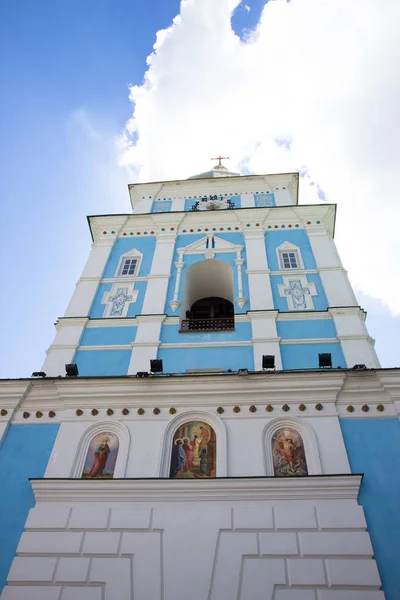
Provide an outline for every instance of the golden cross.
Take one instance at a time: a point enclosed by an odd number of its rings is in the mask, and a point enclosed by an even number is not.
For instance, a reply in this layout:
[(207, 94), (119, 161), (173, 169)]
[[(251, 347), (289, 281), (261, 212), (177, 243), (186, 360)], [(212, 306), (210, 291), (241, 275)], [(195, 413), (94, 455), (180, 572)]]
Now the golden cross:
[(211, 158), (211, 160), (217, 160), (219, 161), (217, 166), (222, 166), (221, 160), (225, 159), (227, 160), (231, 158), (229, 157), (224, 157), (220, 155), (217, 157)]

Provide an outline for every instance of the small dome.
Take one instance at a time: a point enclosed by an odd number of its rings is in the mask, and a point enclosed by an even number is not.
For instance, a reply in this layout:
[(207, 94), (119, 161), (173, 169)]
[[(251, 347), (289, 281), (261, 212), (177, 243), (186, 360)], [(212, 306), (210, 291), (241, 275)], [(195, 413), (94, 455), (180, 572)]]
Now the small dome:
[(221, 161), (223, 157), (219, 156), (218, 158), (218, 162), (210, 171), (204, 172), (190, 177), (187, 179), (199, 179), (223, 177), (240, 176), (241, 173), (231, 172), (223, 165)]

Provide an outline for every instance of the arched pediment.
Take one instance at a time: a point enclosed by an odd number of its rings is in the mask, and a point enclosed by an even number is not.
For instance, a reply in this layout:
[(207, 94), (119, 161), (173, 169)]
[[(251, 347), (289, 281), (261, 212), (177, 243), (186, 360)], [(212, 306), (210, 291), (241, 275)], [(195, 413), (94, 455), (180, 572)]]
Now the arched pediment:
[[(206, 236), (184, 247), (177, 249), (177, 253), (180, 255), (191, 254), (204, 254), (210, 247), (209, 241), (209, 237)], [(241, 245), (234, 244), (217, 236), (211, 236), (214, 242), (212, 248), (214, 252), (235, 252), (235, 253), (243, 251), (243, 246)]]

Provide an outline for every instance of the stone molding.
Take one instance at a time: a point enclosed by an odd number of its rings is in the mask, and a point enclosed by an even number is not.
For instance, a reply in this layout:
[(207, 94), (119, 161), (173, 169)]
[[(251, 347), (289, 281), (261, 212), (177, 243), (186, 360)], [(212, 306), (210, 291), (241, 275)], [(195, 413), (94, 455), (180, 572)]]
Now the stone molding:
[(282, 477), (219, 478), (204, 480), (161, 479), (122, 479), (100, 480), (64, 479), (30, 479), (36, 502), (116, 502), (162, 502), (215, 501), (225, 502), (228, 496), (230, 501), (263, 500), (352, 499), (357, 499), (362, 478), (361, 474), (329, 475), (298, 477)]

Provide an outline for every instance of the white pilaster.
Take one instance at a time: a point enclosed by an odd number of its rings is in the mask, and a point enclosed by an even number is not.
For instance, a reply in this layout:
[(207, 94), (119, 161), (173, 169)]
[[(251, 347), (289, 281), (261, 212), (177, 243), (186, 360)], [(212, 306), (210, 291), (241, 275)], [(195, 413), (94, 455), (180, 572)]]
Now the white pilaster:
[(276, 319), (279, 311), (262, 311), (258, 312), (252, 311), (248, 312), (252, 327), (252, 340), (254, 356), (254, 366), (255, 370), (262, 370), (262, 355), (275, 355), (275, 367), (278, 371), (282, 369), (282, 363), (279, 343), (280, 339), (277, 334)]
[(164, 313), (168, 285), (170, 277), (171, 267), (174, 250), (176, 234), (158, 234), (157, 241), (148, 282), (144, 301), (143, 305), (142, 314), (146, 314), (151, 315)]
[(293, 199), (288, 189), (271, 189), (274, 194), (275, 202), (276, 206), (280, 206), (293, 205)]
[(97, 241), (93, 243), (90, 255), (84, 268), (80, 279), (77, 283), (74, 293), (66, 310), (65, 317), (79, 317), (88, 316), (98, 286), (102, 276), (112, 248), (115, 241), (115, 236), (106, 239)]
[(263, 231), (244, 232), (246, 248), (247, 264), (247, 270), (249, 286), (250, 304), (251, 310), (269, 310), (274, 308), (273, 300), (268, 268), (265, 244), (264, 233)]
[(177, 197), (179, 198), (173, 198), (171, 206), (171, 211), (173, 212), (177, 212), (184, 211), (185, 203), (185, 198), (181, 197)]
[(374, 348), (374, 341), (369, 337), (365, 322), (365, 313), (357, 307), (352, 308), (350, 307), (341, 309), (337, 308), (333, 308), (329, 309), (335, 324), (338, 339), (340, 340), (347, 367), (351, 368), (356, 364), (364, 364), (369, 368), (379, 368), (380, 364)]
[(254, 194), (248, 193), (240, 194), (241, 208), (254, 208), (255, 206)]
[(65, 319), (59, 319), (56, 325), (57, 332), (53, 343), (48, 349), (46, 359), (41, 369), (49, 376), (65, 375), (65, 364), (71, 363), (84, 329), (88, 320), (87, 318), (77, 318)]
[(150, 360), (157, 358), (157, 354), (160, 340), (161, 327), (166, 315), (152, 314), (150, 315), (138, 315), (136, 318), (139, 324), (137, 330), (135, 341), (132, 345), (132, 353), (130, 363), (128, 369), (128, 375), (133, 375), (140, 371), (149, 371), (150, 365)]
[(357, 306), (358, 304), (350, 283), (346, 272), (343, 267), (333, 239), (327, 232), (323, 226), (307, 230), (308, 235), (322, 283), (328, 302), (328, 306)]

